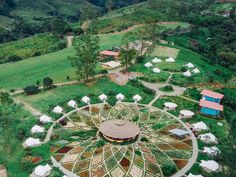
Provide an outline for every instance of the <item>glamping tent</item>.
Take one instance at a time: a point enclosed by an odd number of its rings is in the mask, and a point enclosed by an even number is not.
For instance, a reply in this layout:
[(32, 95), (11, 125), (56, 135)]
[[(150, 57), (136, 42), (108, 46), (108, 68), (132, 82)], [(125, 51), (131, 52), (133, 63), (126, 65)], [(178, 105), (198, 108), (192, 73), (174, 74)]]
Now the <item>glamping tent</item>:
[(123, 94), (119, 93), (120, 94), (116, 95), (116, 99), (119, 101), (125, 100), (123, 99), (125, 98)]
[(52, 118), (46, 115), (42, 115), (39, 119), (42, 124), (43, 122), (43, 124), (52, 122)]
[(175, 59), (172, 57), (170, 57), (164, 61), (168, 62), (172, 62), (171, 63), (175, 62)]
[(218, 143), (217, 138), (211, 133), (205, 133), (207, 134), (203, 134), (199, 135), (199, 137), (203, 142), (208, 143), (216, 143), (214, 144)]
[(192, 125), (194, 130), (197, 131), (208, 130), (209, 129), (205, 123), (201, 121), (193, 124)]
[(41, 145), (41, 143), (39, 139), (36, 139), (31, 137), (29, 138), (23, 143), (23, 147), (25, 148), (30, 147), (36, 147)]
[(186, 177), (204, 177), (201, 175), (194, 175), (191, 173)]
[(204, 153), (205, 153), (210, 156), (216, 156), (216, 155), (221, 153), (220, 149), (219, 149), (215, 146), (211, 147), (204, 147), (203, 152)]
[(166, 109), (171, 110), (175, 110), (177, 106), (177, 104), (170, 102), (165, 102), (164, 105)]
[(99, 97), (100, 100), (104, 102), (105, 101), (107, 100), (107, 95), (103, 94), (102, 93)]
[(37, 177), (44, 177), (48, 176), (51, 172), (52, 168), (47, 164), (46, 165), (42, 166), (44, 165), (40, 165), (36, 167), (34, 171), (34, 175)]
[(185, 118), (192, 118), (194, 115), (195, 114), (191, 111), (187, 110), (181, 110), (180, 113), (180, 117)]
[(192, 70), (192, 73), (196, 73), (194, 74), (200, 73), (200, 70), (196, 68)]
[(183, 76), (188, 77), (192, 76), (191, 75), (190, 71), (187, 71), (183, 73)]
[(213, 160), (207, 160), (209, 161), (201, 160), (200, 166), (205, 170), (208, 172), (215, 172), (219, 171), (220, 167), (218, 163)]
[(72, 100), (70, 100), (67, 105), (70, 107), (75, 108), (77, 107), (77, 105), (76, 101)]
[(91, 103), (90, 102), (90, 98), (88, 96), (84, 96), (81, 100), (83, 102), (87, 104)]
[(155, 58), (151, 61), (154, 63), (158, 63), (163, 61), (162, 60), (157, 58)]
[(56, 106), (53, 110), (54, 113), (58, 114), (62, 114), (63, 112), (63, 108), (59, 106)]
[(153, 72), (156, 73), (160, 73), (162, 71), (158, 68), (153, 68)]
[(190, 62), (185, 65), (185, 66), (189, 68), (194, 68), (194, 65)]
[(152, 63), (148, 62), (147, 63), (146, 62), (144, 66), (148, 68), (151, 68), (153, 66)]
[(136, 103), (137, 102), (141, 101), (142, 97), (138, 94), (137, 93), (134, 97), (133, 95), (133, 99)]
[(31, 132), (32, 134), (37, 133), (43, 133), (45, 131), (44, 127), (43, 127), (36, 125), (31, 128)]

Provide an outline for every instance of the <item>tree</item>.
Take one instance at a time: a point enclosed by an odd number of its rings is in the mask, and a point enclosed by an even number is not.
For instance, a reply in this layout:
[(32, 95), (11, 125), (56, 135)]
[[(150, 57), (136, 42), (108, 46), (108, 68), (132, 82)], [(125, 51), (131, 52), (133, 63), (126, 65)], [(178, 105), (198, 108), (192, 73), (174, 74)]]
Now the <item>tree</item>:
[(52, 88), (53, 86), (53, 80), (51, 78), (47, 77), (43, 79), (43, 85), (44, 89)]
[(74, 67), (76, 71), (76, 73), (80, 78), (88, 80), (88, 79), (90, 76), (94, 76), (96, 69), (97, 64), (99, 59), (99, 44), (98, 46), (99, 40), (97, 36), (86, 35), (82, 35), (75, 39), (74, 46), (76, 53), (74, 57), (69, 57), (69, 59), (71, 62), (72, 67)]
[(29, 95), (37, 94), (40, 90), (39, 90), (38, 86), (32, 85), (30, 86), (28, 86), (23, 89), (26, 94)]
[(9, 93), (5, 92), (1, 92), (0, 95), (0, 103), (5, 106), (6, 105), (12, 103), (13, 101), (10, 96)]
[(9, 56), (8, 59), (9, 62), (16, 62), (22, 60), (22, 58), (21, 57), (16, 55), (11, 55), (13, 56)]
[(136, 55), (136, 50), (134, 49), (126, 49), (122, 48), (120, 52), (120, 58), (122, 63), (125, 67), (127, 70), (128, 66), (129, 65), (131, 64), (133, 59), (135, 59)]
[(61, 18), (57, 18), (53, 20), (50, 22), (50, 29), (55, 35), (62, 36), (66, 30), (67, 26), (67, 23)]

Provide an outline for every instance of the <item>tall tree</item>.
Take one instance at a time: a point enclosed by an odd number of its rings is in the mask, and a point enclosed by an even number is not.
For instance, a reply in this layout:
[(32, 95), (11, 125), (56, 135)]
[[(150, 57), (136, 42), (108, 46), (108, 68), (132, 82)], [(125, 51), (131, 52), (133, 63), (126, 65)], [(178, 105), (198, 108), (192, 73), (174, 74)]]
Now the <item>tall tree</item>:
[(69, 59), (71, 62), (72, 67), (74, 67), (76, 71), (76, 74), (82, 79), (86, 79), (87, 81), (90, 76), (94, 76), (96, 69), (97, 64), (99, 59), (99, 40), (97, 36), (85, 35), (81, 35), (75, 39), (74, 46), (76, 53), (74, 57), (69, 57)]
[(120, 52), (120, 58), (123, 66), (124, 64), (126, 70), (130, 64), (131, 64), (134, 59), (135, 61), (136, 55), (136, 50), (134, 49), (126, 49), (122, 48)]

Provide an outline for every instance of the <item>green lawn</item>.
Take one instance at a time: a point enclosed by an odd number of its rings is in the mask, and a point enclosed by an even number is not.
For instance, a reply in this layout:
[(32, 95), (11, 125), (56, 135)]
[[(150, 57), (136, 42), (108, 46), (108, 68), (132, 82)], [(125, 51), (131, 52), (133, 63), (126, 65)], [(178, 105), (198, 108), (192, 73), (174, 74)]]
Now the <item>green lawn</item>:
[(94, 103), (101, 102), (98, 100), (98, 96), (103, 93), (108, 95), (109, 99), (114, 100), (117, 93), (123, 93), (126, 97), (125, 101), (132, 101), (132, 97), (137, 93), (141, 95), (143, 99), (142, 102), (145, 103), (149, 103), (154, 97), (154, 95), (148, 94), (143, 92), (141, 88), (138, 88), (128, 84), (125, 86), (121, 86), (117, 85), (106, 78), (103, 78), (98, 80), (94, 85), (88, 86), (84, 84), (75, 85), (59, 87), (45, 92), (40, 93), (36, 95), (29, 96), (21, 95), (17, 97), (29, 103), (34, 107), (46, 113), (47, 112), (52, 112), (52, 108), (57, 105), (61, 105), (66, 107), (67, 102), (71, 99), (75, 99), (78, 103), (82, 103), (80, 101), (83, 96), (87, 95), (91, 97), (91, 102)]
[[(21, 61), (14, 63), (8, 63), (0, 65), (0, 89), (8, 89), (6, 90), (15, 89), (21, 89), (27, 85), (36, 84), (37, 81), (40, 81), (42, 84), (42, 79), (45, 77), (51, 77), (54, 81), (54, 83), (67, 81), (66, 77), (69, 76), (71, 80), (75, 80), (76, 76), (74, 70), (71, 66), (69, 61), (67, 59), (68, 56), (72, 56), (76, 53), (73, 48), (67, 48), (60, 51), (44, 55), (37, 57), (33, 57), (26, 60)], [(113, 46), (118, 46), (122, 45), (122, 34), (111, 34), (105, 35), (100, 35), (100, 48), (101, 50), (105, 49), (109, 49)]]

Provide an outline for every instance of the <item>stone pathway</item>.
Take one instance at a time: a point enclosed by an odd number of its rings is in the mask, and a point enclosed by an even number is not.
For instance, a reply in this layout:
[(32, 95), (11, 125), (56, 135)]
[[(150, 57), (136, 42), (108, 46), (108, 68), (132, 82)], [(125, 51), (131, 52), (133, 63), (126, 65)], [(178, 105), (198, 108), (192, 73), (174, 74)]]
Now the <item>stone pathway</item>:
[(0, 177), (7, 177), (7, 171), (5, 167), (6, 166), (0, 165)]

